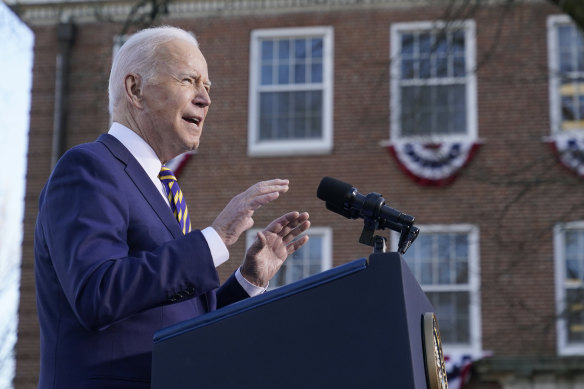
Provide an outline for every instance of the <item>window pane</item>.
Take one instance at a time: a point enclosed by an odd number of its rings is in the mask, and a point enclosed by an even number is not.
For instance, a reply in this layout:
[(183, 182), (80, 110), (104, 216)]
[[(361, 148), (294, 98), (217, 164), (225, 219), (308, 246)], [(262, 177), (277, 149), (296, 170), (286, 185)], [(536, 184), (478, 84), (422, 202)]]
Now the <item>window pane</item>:
[(278, 41), (278, 58), (281, 60), (288, 60), (290, 57), (290, 41), (288, 40), (282, 40)]
[(315, 38), (311, 39), (311, 55), (313, 59), (319, 58), (323, 58), (323, 39), (321, 38)]
[(466, 115), (464, 102), (465, 102), (466, 88), (462, 85), (455, 85), (453, 86), (432, 86), (406, 87), (402, 88), (402, 102), (401, 121), (402, 135), (408, 136), (421, 135), (427, 135), (458, 134), (466, 132)]
[(261, 46), (261, 57), (262, 61), (272, 61), (273, 57), (273, 52), (274, 42), (270, 40), (268, 41), (262, 41)]
[(456, 77), (464, 77), (466, 74), (465, 62), (465, 58), (463, 57), (454, 57), (453, 60), (453, 76)]
[(470, 343), (470, 317), (469, 313), (470, 301), (468, 292), (433, 292), (426, 293), (436, 312), (438, 322), (442, 340), (444, 343), (455, 344), (466, 344)]
[(571, 52), (569, 50), (565, 49), (560, 49), (559, 58), (560, 72), (565, 73), (566, 73), (570, 72), (574, 70)]
[(571, 46), (571, 42), (573, 41), (572, 32), (573, 34), (572, 27), (573, 26), (568, 25), (564, 25), (562, 26), (558, 26), (558, 43), (559, 47), (564, 49), (572, 47)]
[(290, 73), (289, 69), (289, 65), (287, 63), (278, 65), (278, 84), (288, 84), (290, 80), (289, 73)]
[(260, 96), (260, 128), (259, 135), (260, 139), (268, 139), (272, 138), (272, 132), (271, 134), (272, 124), (272, 120), (274, 116), (274, 93), (262, 93)]
[(426, 58), (424, 59), (420, 59), (419, 64), (419, 73), (418, 77), (422, 79), (426, 79), (431, 77), (430, 61), (431, 60)]
[(447, 58), (437, 58), (436, 61), (436, 77), (443, 78), (448, 76), (448, 62)]
[(323, 119), (322, 114), (323, 109), (322, 104), (322, 91), (310, 91), (306, 93), (307, 97), (307, 111), (306, 115), (309, 119), (309, 128), (307, 132), (307, 138), (321, 138), (323, 134), (322, 129), (322, 123)]
[(559, 68), (560, 74), (557, 76), (560, 82), (559, 91), (555, 92), (559, 94), (560, 107), (555, 107), (560, 113), (562, 122), (561, 129), (566, 130), (580, 130), (584, 127), (581, 122), (584, 118), (584, 80), (581, 75), (584, 70), (584, 46), (582, 33), (573, 25), (561, 25), (556, 27), (558, 40), (557, 43), (557, 51), (556, 55), (559, 62)]
[(401, 62), (401, 78), (404, 79), (411, 79), (415, 77), (415, 61), (412, 59), (403, 59)]
[(310, 237), (311, 244), (309, 245), (308, 246), (309, 254), (310, 258), (316, 259), (320, 259), (322, 255), (323, 240), (321, 236), (316, 235)]
[(565, 233), (565, 249), (566, 275), (567, 280), (575, 281), (584, 280), (584, 231), (578, 230), (567, 230)]
[(448, 54), (448, 38), (446, 34), (445, 33), (441, 33), (436, 36), (436, 40), (434, 49), (434, 53), (441, 58), (446, 57)]
[(452, 35), (452, 41), (453, 53), (456, 54), (461, 55), (459, 54), (464, 54), (465, 50), (465, 32), (462, 30), (458, 30), (460, 31), (455, 31)]
[(450, 236), (445, 234), (441, 234), (437, 236), (438, 245), (437, 254), (437, 264), (439, 271), (439, 284), (447, 284), (451, 283), (451, 263), (450, 240)]
[(429, 33), (420, 33), (419, 36), (419, 52), (421, 57), (424, 56), (429, 56), (432, 50), (431, 38), (431, 34)]
[(407, 136), (411, 136), (416, 134), (415, 122), (415, 113), (414, 109), (417, 105), (418, 88), (414, 87), (403, 87), (401, 90), (401, 97), (402, 103), (401, 118), (400, 116), (402, 134)]
[(270, 282), (270, 289), (300, 280), (310, 275), (318, 273), (323, 270), (322, 264), (323, 240), (321, 236), (315, 235), (311, 235), (310, 240), (302, 247), (287, 259), (274, 277)]
[(302, 39), (297, 39), (294, 41), (295, 55), (295, 59), (298, 60), (304, 60), (306, 57), (306, 40)]
[(401, 52), (402, 56), (408, 56), (413, 54), (414, 52), (414, 35), (410, 33), (403, 33), (401, 37)]
[(286, 284), (291, 283), (295, 281), (297, 281), (303, 278), (303, 269), (302, 264), (298, 261), (297, 257), (292, 257), (294, 258), (290, 258), (287, 260), (292, 260), (291, 263), (287, 264), (288, 272), (287, 270)]
[(270, 65), (262, 65), (261, 68), (261, 85), (271, 85), (273, 82), (273, 67)]
[(322, 83), (323, 81), (323, 70), (322, 63), (313, 63), (311, 66), (311, 80), (309, 80), (313, 83)]
[(305, 83), (306, 81), (306, 68), (305, 64), (301, 63), (303, 64), (296, 63), (294, 67), (294, 82), (298, 84), (299, 83)]
[(584, 343), (584, 291), (583, 287), (578, 289), (571, 289), (567, 290), (567, 306), (566, 319), (568, 339), (567, 339), (569, 343)]
[(584, 229), (580, 228), (570, 228), (563, 231), (563, 258), (558, 259), (564, 262), (565, 270), (564, 288), (565, 292), (565, 301), (562, 302), (563, 310), (562, 318), (564, 319), (566, 337), (565, 339), (568, 345), (573, 345), (584, 346)]
[(322, 137), (322, 91), (300, 91), (298, 92), (265, 92), (260, 95), (260, 140), (304, 139), (307, 138), (318, 138)]

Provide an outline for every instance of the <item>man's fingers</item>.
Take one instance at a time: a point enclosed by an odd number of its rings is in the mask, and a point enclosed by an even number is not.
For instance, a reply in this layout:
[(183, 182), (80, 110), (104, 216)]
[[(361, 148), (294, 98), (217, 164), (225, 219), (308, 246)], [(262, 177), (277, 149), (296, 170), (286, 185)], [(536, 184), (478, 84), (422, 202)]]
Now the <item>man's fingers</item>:
[(251, 199), (248, 206), (250, 210), (256, 211), (254, 210), (256, 210), (262, 206), (267, 204), (275, 200), (279, 197), (279, 192), (272, 192), (265, 194), (256, 196)]
[(257, 234), (257, 239), (258, 243), (257, 247), (258, 251), (265, 247), (267, 244), (267, 240), (263, 232), (262, 231), (258, 231)]
[(250, 187), (245, 193), (245, 195), (248, 199), (248, 205), (250, 210), (256, 210), (262, 206), (278, 198), (280, 193), (286, 193), (289, 189), (289, 180), (285, 179), (274, 179), (257, 183)]
[[(273, 232), (281, 236), (287, 243), (304, 231), (309, 227), (310, 223), (302, 225), (308, 221), (309, 215), (307, 212), (300, 213), (296, 212), (292, 212), (284, 215), (280, 218), (276, 219), (277, 224)], [(290, 232), (295, 232), (289, 236)]]
[(293, 211), (295, 212), (290, 212), (281, 216), (274, 220), (267, 226), (265, 230), (273, 233), (280, 234), (283, 230), (283, 229), (300, 216), (299, 212)]
[(287, 244), (291, 242), (304, 232), (308, 230), (311, 224), (310, 221), (306, 220), (300, 224), (292, 229), (285, 235), (282, 236), (283, 241)]
[(287, 192), (289, 189), (289, 180), (283, 179), (274, 179), (272, 180), (262, 181), (255, 184), (250, 187), (247, 191), (251, 196), (255, 196), (275, 192)]
[(292, 254), (305, 244), (307, 241), (308, 243), (309, 237), (306, 235), (298, 239), (287, 245), (287, 250), (288, 256)]

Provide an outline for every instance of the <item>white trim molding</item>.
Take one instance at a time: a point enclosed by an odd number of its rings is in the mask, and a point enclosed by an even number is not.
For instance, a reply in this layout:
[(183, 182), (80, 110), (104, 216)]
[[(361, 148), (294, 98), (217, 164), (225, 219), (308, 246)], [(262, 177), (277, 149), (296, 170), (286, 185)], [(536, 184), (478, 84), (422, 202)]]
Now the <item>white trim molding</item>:
[[(316, 26), (310, 27), (259, 29), (252, 31), (250, 44), (248, 132), (248, 155), (253, 156), (276, 156), (322, 154), (330, 153), (333, 145), (333, 117), (334, 29), (329, 26)], [(277, 92), (287, 93), (296, 91), (322, 91), (321, 109), (320, 138), (259, 140), (260, 128), (260, 93)], [(261, 65), (261, 42), (266, 39), (299, 38), (313, 38), (321, 38), (323, 43), (322, 64), (322, 81), (313, 83), (294, 84), (290, 83), (267, 85), (261, 85), (260, 79)]]
[[(390, 25), (390, 39), (391, 43), (390, 52), (390, 123), (390, 143), (416, 142), (425, 143), (439, 143), (447, 140), (452, 142), (467, 141), (477, 141), (478, 137), (476, 55), (476, 24), (474, 20), (463, 20), (459, 21), (424, 21), (395, 23)], [(401, 88), (402, 84), (401, 69), (401, 37), (403, 32), (435, 31), (438, 30), (460, 30), (464, 32), (465, 46), (464, 44), (465, 76), (438, 77), (408, 80), (413, 85), (429, 85), (433, 86), (442, 85), (464, 85), (466, 98), (465, 102), (466, 116), (466, 126), (464, 134), (452, 134), (420, 136), (402, 136), (400, 119), (402, 110)]]

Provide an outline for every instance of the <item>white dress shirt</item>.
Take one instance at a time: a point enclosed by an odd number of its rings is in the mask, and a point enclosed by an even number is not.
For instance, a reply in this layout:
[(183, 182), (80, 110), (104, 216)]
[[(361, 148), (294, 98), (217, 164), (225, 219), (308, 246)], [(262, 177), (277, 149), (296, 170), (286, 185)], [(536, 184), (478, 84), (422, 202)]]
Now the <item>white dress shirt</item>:
[[(110, 128), (108, 133), (113, 136), (125, 146), (142, 167), (160, 193), (166, 203), (170, 206), (164, 186), (158, 177), (162, 165), (154, 150), (143, 138), (133, 131), (120, 123), (114, 122)], [(225, 262), (229, 259), (229, 251), (222, 240), (213, 227), (209, 226), (201, 231), (209, 246), (215, 267), (217, 267)], [(262, 293), (268, 288), (259, 287), (249, 282), (242, 276), (239, 267), (235, 274), (237, 280), (244, 289), (251, 297)]]

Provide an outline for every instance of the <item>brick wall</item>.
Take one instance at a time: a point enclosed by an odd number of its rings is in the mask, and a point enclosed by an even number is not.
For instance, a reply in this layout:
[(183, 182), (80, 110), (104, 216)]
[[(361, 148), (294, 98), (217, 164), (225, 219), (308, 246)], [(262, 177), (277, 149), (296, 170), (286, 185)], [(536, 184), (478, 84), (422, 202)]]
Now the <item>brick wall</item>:
[[(445, 8), (367, 9), (302, 13), (212, 17), (164, 21), (196, 32), (209, 65), (210, 76), (213, 83), (212, 103), (199, 150), (184, 169), (180, 180), (196, 227), (207, 227), (231, 197), (259, 180), (279, 177), (291, 179), (291, 190), (275, 202), (257, 211), (255, 218), (257, 227), (292, 209), (309, 211), (313, 226), (333, 226), (333, 265), (368, 255), (372, 249), (357, 243), (363, 223), (332, 214), (314, 194), (322, 176), (329, 175), (351, 183), (363, 193), (374, 191), (382, 193), (391, 206), (416, 217), (418, 224), (470, 223), (480, 227), (480, 265), (483, 348), (497, 355), (555, 355), (552, 227), (557, 222), (584, 219), (581, 197), (583, 181), (559, 166), (542, 138), (550, 133), (547, 70), (546, 17), (557, 10), (537, 1), (512, 7), (493, 6), (459, 18), (474, 18), (477, 28), (478, 98), (479, 137), (485, 141), (476, 157), (451, 186), (437, 188), (420, 186), (405, 176), (379, 142), (389, 138), (389, 27), (394, 22), (435, 20), (444, 16)], [(334, 26), (334, 146), (331, 155), (250, 158), (246, 155), (250, 32), (258, 28), (310, 26)], [(33, 26), (36, 36), (23, 257), (16, 388), (35, 388), (38, 371), (38, 326), (34, 304), (33, 237), (38, 195), (50, 171), (56, 43), (55, 27)], [(67, 147), (94, 139), (108, 127), (106, 90), (113, 36), (121, 30), (121, 24), (80, 24), (71, 57)], [(218, 269), (223, 280), (240, 264), (244, 249), (244, 237), (232, 248), (232, 260)]]

